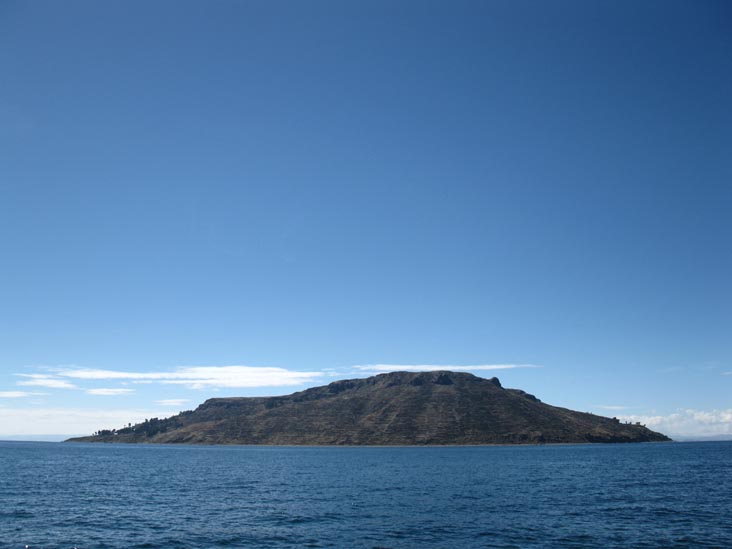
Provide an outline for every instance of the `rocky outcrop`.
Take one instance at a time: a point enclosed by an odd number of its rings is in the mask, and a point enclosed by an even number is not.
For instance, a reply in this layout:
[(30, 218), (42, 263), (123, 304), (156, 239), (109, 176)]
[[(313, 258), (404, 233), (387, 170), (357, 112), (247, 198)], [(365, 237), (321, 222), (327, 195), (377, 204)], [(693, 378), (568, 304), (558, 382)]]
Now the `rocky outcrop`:
[(102, 431), (94, 436), (69, 439), (76, 442), (120, 442), (279, 445), (460, 445), (669, 441), (667, 437), (637, 424), (626, 424), (613, 419), (552, 406), (521, 390), (503, 388), (497, 378), (487, 379), (464, 373), (438, 371), (417, 373), (395, 372), (362, 379), (342, 380), (285, 396), (249, 398), (216, 398), (207, 400), (196, 409), (165, 419), (153, 419), (137, 425), (113, 431)]

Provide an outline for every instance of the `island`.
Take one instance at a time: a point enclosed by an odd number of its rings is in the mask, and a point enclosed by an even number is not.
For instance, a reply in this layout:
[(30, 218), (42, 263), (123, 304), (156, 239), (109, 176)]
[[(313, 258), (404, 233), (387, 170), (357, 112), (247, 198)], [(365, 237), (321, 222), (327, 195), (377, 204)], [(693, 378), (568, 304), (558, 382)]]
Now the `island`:
[(670, 441), (668, 437), (639, 424), (549, 405), (519, 389), (504, 388), (496, 377), (489, 379), (462, 372), (432, 371), (428, 372), (393, 372), (360, 379), (343, 380), (284, 396), (260, 397), (211, 398), (192, 411), (185, 411), (165, 419), (151, 418), (142, 423), (112, 430), (102, 430), (91, 436), (72, 438), (68, 442), (158, 443), (265, 445), (455, 445), (652, 442)]

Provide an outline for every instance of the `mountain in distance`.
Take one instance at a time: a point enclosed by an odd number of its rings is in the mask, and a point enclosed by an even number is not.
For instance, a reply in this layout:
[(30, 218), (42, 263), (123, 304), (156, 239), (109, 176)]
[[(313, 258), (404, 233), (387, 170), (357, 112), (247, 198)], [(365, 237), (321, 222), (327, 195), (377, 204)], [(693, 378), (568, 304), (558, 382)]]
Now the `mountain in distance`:
[(667, 441), (671, 439), (639, 424), (627, 424), (614, 419), (552, 406), (521, 390), (503, 388), (497, 378), (486, 379), (467, 373), (435, 371), (431, 372), (393, 372), (362, 379), (343, 380), (284, 396), (270, 397), (215, 398), (207, 400), (193, 411), (186, 411), (166, 419), (152, 419), (136, 425), (116, 430), (103, 430), (92, 436), (71, 438), (71, 442), (169, 443), (265, 445), (453, 445), (638, 442)]

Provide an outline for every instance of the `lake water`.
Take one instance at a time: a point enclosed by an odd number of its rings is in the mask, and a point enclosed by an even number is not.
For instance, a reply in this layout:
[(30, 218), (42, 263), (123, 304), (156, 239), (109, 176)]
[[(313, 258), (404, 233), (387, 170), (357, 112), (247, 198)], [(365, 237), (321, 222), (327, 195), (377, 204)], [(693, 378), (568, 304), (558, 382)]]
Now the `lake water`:
[(315, 547), (732, 547), (732, 442), (502, 447), (407, 448), (329, 448), (112, 445), (0, 442), (0, 548), (125, 548)]

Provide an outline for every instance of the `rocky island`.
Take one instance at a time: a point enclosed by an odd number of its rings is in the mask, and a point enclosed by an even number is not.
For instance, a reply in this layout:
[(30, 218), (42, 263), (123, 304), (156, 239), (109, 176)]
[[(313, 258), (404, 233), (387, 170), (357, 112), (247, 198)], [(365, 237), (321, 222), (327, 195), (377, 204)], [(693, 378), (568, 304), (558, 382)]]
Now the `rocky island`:
[(394, 372), (361, 379), (343, 380), (284, 396), (269, 397), (215, 398), (206, 401), (193, 411), (186, 411), (166, 419), (153, 418), (142, 423), (115, 430), (103, 430), (91, 436), (74, 438), (68, 442), (168, 443), (262, 445), (453, 445), (634, 442), (667, 441), (671, 439), (639, 424), (627, 424), (614, 419), (548, 405), (522, 390), (503, 388), (497, 378), (486, 379), (467, 373), (437, 371), (433, 372)]

